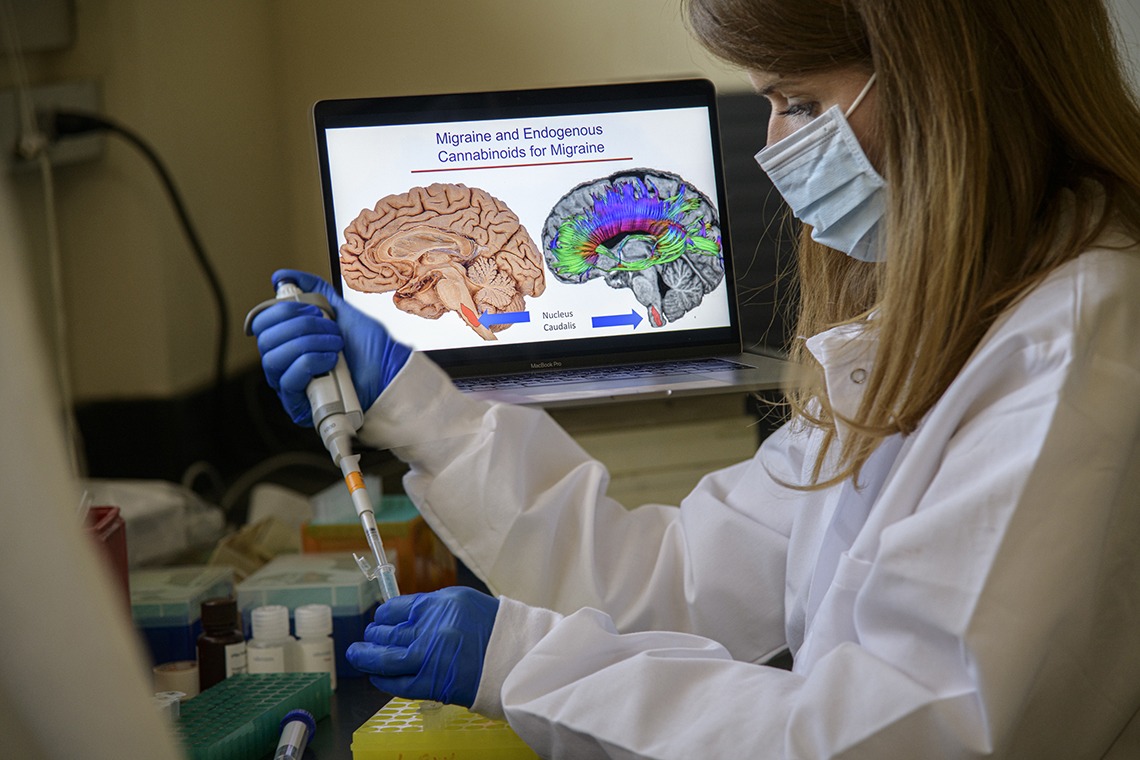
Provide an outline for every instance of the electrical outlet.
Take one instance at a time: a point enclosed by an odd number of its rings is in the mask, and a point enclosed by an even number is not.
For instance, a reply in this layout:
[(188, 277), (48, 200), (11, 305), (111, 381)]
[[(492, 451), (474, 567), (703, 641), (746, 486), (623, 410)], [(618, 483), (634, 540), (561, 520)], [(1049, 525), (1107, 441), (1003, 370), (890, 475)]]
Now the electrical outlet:
[[(99, 91), (95, 82), (79, 81), (32, 87), (30, 91), (32, 101), (37, 111), (50, 110), (72, 110), (99, 114)], [(23, 133), (19, 91), (11, 88), (0, 92), (0, 164), (7, 170), (34, 167), (37, 161), (22, 158), (18, 151), (19, 141)], [(54, 166), (94, 160), (101, 157), (105, 140), (101, 133), (65, 137), (50, 147), (48, 153)]]

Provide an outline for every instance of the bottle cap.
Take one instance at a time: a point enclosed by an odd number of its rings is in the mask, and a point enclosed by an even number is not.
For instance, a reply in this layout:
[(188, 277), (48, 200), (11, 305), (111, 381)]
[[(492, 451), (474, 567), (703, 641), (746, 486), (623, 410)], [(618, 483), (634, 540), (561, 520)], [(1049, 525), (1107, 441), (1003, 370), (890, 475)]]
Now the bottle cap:
[(180, 692), (192, 697), (199, 693), (199, 675), (197, 662), (193, 660), (161, 663), (153, 668), (153, 680), (155, 692)]
[(318, 604), (297, 606), (294, 613), (296, 634), (298, 638), (314, 636), (326, 636), (332, 634), (332, 620), (331, 609), (328, 605)]
[(201, 605), (201, 620), (203, 629), (215, 632), (226, 632), (238, 629), (236, 599), (231, 598), (216, 598), (203, 601)]
[(266, 605), (255, 608), (251, 614), (252, 635), (254, 639), (260, 639), (272, 641), (288, 638), (289, 634), (289, 623), (288, 608), (282, 605)]

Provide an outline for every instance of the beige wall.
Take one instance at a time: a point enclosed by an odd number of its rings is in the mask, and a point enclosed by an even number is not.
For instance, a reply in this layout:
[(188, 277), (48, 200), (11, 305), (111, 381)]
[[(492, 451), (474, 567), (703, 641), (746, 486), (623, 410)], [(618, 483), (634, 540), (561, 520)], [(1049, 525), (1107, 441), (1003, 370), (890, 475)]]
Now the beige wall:
[[(296, 266), (326, 273), (327, 264), (309, 109), (320, 98), (539, 86), (679, 75), (708, 75), (727, 88), (744, 87), (743, 77), (708, 59), (688, 38), (680, 19), (678, 0), (438, 0), (428, 3), (381, 0), (77, 0), (77, 41), (71, 51), (27, 55), (32, 83), (92, 79), (101, 85), (104, 113), (144, 136), (166, 160), (231, 301), (230, 371), (256, 361), (254, 342), (240, 334), (241, 319), (251, 306), (270, 295), (268, 274), (279, 266)], [(212, 378), (215, 321), (210, 294), (153, 173), (137, 152), (111, 137), (101, 160), (56, 171), (72, 386), (77, 401), (180, 394), (206, 386)], [(21, 199), (37, 258), (45, 255), (39, 178), (31, 173), (19, 180)], [(0, 84), (10, 85), (5, 65)]]

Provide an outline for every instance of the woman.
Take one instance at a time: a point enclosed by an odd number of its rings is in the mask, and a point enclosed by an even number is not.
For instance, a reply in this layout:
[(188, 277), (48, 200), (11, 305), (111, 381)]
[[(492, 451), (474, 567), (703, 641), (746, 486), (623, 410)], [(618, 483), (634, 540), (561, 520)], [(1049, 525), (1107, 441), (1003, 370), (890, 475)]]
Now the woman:
[[(793, 416), (748, 462), (708, 475), (677, 509), (652, 504), (628, 511), (605, 496), (606, 474), (541, 412), (469, 401), (430, 362), (391, 341), (381, 327), (338, 302), (338, 326), (295, 304), (278, 304), (254, 322), (268, 379), (303, 423), (303, 387), (343, 344), (367, 417), (361, 436), (408, 461), (407, 488), (433, 527), (500, 597), (455, 589), (387, 602), (348, 657), (387, 692), (457, 702), (506, 719), (541, 755), (554, 757), (945, 758), (1085, 758), (1138, 756), (1140, 690), (1140, 113), (1119, 70), (1103, 0), (687, 0), (691, 28), (711, 51), (744, 68), (772, 105), (768, 147), (757, 156), (805, 226), (799, 252), (802, 305), (793, 355), (811, 372), (791, 393)], [(761, 664), (786, 647), (795, 656), (791, 672)], [(313, 276), (290, 273), (304, 288), (332, 292)]]

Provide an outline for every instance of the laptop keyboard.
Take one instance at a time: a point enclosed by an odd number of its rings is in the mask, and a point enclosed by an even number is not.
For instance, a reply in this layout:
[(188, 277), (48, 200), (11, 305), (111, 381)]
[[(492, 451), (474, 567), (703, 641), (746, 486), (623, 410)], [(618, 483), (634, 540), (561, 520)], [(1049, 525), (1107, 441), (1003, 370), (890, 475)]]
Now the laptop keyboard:
[(587, 382), (635, 379), (653, 376), (695, 374), (744, 368), (744, 365), (722, 359), (700, 359), (631, 365), (616, 365), (578, 369), (542, 371), (491, 377), (471, 377), (454, 379), (455, 385), (462, 391), (475, 391)]

